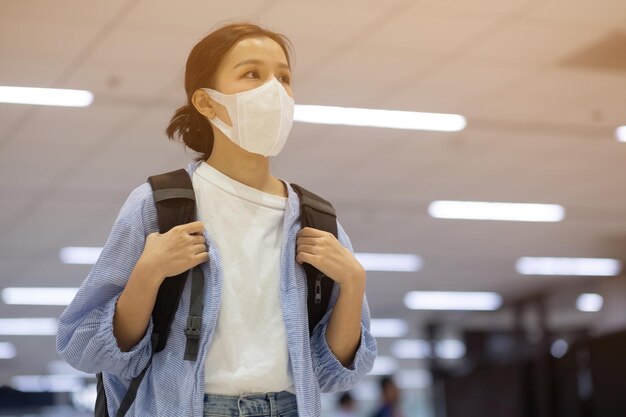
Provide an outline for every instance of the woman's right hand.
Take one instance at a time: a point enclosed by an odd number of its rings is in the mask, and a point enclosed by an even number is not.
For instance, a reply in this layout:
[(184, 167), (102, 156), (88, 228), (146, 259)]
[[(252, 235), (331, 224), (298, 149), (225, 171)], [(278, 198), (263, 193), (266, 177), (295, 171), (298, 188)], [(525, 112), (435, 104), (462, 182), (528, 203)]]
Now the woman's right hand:
[(161, 280), (177, 275), (196, 266), (201, 263), (206, 262), (209, 258), (205, 241), (203, 234), (204, 226), (202, 220), (176, 226), (163, 234), (157, 232), (149, 234), (146, 239), (144, 249), (139, 261), (147, 265), (154, 270)]

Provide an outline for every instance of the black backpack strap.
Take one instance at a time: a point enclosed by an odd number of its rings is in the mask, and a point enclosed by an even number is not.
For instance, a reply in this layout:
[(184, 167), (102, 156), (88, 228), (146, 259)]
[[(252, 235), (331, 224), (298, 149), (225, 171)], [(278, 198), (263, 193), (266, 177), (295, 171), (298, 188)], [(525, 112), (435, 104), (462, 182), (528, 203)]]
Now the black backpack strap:
[(101, 373), (96, 374), (97, 384), (97, 394), (94, 413), (95, 417), (109, 417), (108, 411), (107, 404), (106, 394), (104, 388), (103, 375)]
[[(160, 233), (165, 233), (175, 226), (194, 221), (196, 213), (195, 197), (190, 176), (184, 168), (174, 171), (149, 177), (148, 181), (153, 189), (153, 196), (157, 210), (159, 229)], [(175, 313), (178, 307), (180, 298), (185, 284), (186, 277), (189, 271), (185, 271), (178, 276), (165, 278), (159, 289), (152, 314), (153, 322), (153, 332), (158, 335), (158, 343), (154, 352), (163, 350), (167, 342), (170, 327)]]
[[(148, 181), (152, 187), (154, 201), (156, 206), (160, 233), (165, 233), (175, 226), (195, 221), (196, 212), (195, 197), (190, 176), (184, 168), (174, 171), (149, 177)], [(153, 355), (165, 348), (172, 321), (177, 310), (186, 279), (190, 271), (186, 271), (176, 276), (165, 278), (159, 289), (152, 313), (153, 329), (151, 336), (152, 351), (148, 362), (142, 371), (137, 377), (133, 378), (115, 417), (123, 417), (132, 405), (136, 397), (138, 389), (147, 371), (151, 364)], [(187, 338), (187, 344), (185, 358), (187, 358), (187, 350), (195, 351), (197, 356), (200, 326), (202, 313), (203, 275), (201, 270), (199, 266), (192, 269), (192, 301), (190, 307), (190, 315), (194, 316), (192, 330), (197, 330), (198, 337), (190, 336), (189, 327), (185, 331)], [(108, 417), (104, 387), (100, 376), (98, 383), (98, 396), (96, 402), (96, 417)]]
[[(299, 197), (300, 203), (300, 219), (302, 228), (306, 227), (310, 227), (331, 233), (338, 238), (336, 212), (331, 203), (311, 192), (296, 184), (291, 184), (292, 188), (295, 190)], [(309, 335), (311, 336), (315, 327), (319, 322), (327, 311), (334, 284), (333, 280), (308, 263), (304, 263), (303, 266), (306, 271), (308, 292), (307, 295), (307, 308), (309, 327)]]
[(185, 333), (187, 339), (184, 356), (184, 360), (196, 361), (199, 350), (199, 343), (202, 320), (203, 305), (204, 283), (204, 277), (200, 266), (195, 266), (192, 271), (192, 277), (191, 298)]
[(139, 386), (143, 379), (147, 371), (151, 364), (153, 356), (155, 352), (155, 347), (159, 345), (158, 340), (159, 334), (152, 333), (151, 337), (152, 345), (152, 349), (150, 357), (147, 364), (142, 371), (137, 377), (133, 378), (125, 395), (120, 404), (116, 417), (124, 417), (134, 401), (136, 397)]

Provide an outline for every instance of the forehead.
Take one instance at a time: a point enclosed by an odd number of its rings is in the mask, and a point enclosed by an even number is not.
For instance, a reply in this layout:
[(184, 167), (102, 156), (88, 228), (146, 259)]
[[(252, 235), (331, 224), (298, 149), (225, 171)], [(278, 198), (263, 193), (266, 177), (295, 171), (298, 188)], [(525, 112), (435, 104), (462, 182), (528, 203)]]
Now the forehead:
[(287, 59), (283, 50), (277, 42), (267, 37), (249, 37), (241, 40), (234, 45), (226, 54), (223, 61), (227, 69), (231, 69), (235, 65), (241, 61), (251, 59), (261, 60), (266, 62), (271, 61), (278, 63), (287, 63)]

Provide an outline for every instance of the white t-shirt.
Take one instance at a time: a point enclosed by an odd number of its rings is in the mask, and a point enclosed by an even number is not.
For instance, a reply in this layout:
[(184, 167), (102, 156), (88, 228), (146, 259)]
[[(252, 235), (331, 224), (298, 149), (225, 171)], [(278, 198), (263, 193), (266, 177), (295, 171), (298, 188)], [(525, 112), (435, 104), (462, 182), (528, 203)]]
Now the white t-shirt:
[(192, 178), (199, 218), (204, 224), (220, 255), (223, 273), (223, 292), (216, 330), (205, 361), (205, 392), (215, 394), (236, 395), (286, 390), (295, 394), (295, 388), (289, 362), (285, 325), (282, 315), (280, 297), (280, 264), (283, 222), (287, 202), (287, 198), (263, 192), (232, 179), (203, 161), (195, 171)]

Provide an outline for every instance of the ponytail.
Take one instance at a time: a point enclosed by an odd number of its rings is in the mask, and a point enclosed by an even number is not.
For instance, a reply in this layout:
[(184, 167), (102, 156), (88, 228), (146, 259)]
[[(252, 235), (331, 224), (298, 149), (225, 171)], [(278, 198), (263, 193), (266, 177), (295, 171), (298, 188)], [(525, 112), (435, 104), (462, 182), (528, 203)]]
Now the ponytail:
[(209, 157), (212, 151), (214, 140), (213, 131), (210, 124), (206, 118), (197, 111), (194, 107), (187, 104), (177, 109), (172, 117), (168, 126), (166, 129), (166, 133), (170, 140), (183, 143), (186, 148), (190, 148), (195, 151), (202, 154), (194, 159), (197, 161), (205, 160)]

